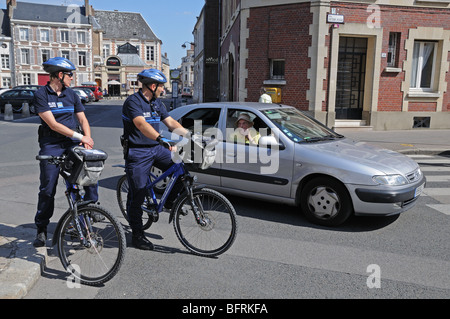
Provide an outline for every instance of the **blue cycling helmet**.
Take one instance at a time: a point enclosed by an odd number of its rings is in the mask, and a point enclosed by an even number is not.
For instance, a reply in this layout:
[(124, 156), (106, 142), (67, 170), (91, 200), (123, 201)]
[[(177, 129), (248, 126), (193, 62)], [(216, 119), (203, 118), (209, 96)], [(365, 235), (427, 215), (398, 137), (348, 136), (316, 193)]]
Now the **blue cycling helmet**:
[(155, 83), (159, 84), (163, 84), (167, 82), (167, 80), (164, 74), (160, 71), (156, 69), (147, 69), (138, 74), (138, 80), (142, 83), (146, 85), (152, 84)]
[(50, 59), (43, 63), (43, 67), (45, 72), (52, 74), (52, 73), (61, 72), (68, 72), (76, 70), (76, 68), (73, 63), (69, 60), (65, 58), (61, 57), (56, 57)]

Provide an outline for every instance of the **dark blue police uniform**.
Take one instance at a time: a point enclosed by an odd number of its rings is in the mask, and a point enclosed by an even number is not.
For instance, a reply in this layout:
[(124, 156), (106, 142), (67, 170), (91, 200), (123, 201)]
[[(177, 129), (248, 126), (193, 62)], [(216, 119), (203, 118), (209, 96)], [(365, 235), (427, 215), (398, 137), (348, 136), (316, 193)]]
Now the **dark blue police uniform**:
[[(33, 103), (38, 114), (48, 111), (51, 111), (57, 122), (62, 124), (71, 129), (77, 131), (78, 123), (74, 113), (84, 112), (84, 108), (79, 98), (73, 90), (65, 87), (59, 96), (48, 84), (36, 91)], [(40, 187), (39, 191), (37, 212), (35, 218), (35, 222), (38, 229), (45, 229), (49, 223), (54, 211), (54, 198), (58, 181), (59, 173), (59, 166), (47, 163), (49, 161), (41, 161), (40, 166)], [(69, 149), (80, 144), (80, 141), (69, 138), (50, 129), (46, 122), (41, 120), (42, 125), (39, 128), (39, 140), (40, 150), (39, 155), (45, 155), (60, 156)], [(84, 187), (86, 192), (85, 199), (96, 201), (98, 200), (98, 186)]]
[[(170, 151), (162, 146), (157, 142), (146, 137), (133, 123), (133, 119), (139, 116), (143, 116), (147, 122), (152, 125), (158, 133), (160, 129), (160, 122), (170, 117), (164, 105), (158, 100), (151, 102), (143, 95), (142, 90), (139, 91), (128, 98), (123, 105), (122, 115), (124, 130), (124, 138), (128, 140), (128, 153), (125, 158), (126, 170), (129, 186), (129, 190), (127, 200), (127, 209), (130, 227), (135, 231), (142, 229), (142, 216), (143, 212), (141, 206), (145, 199), (147, 182), (153, 165), (165, 172), (173, 164)], [(168, 198), (166, 207), (171, 204), (182, 185), (178, 180)]]

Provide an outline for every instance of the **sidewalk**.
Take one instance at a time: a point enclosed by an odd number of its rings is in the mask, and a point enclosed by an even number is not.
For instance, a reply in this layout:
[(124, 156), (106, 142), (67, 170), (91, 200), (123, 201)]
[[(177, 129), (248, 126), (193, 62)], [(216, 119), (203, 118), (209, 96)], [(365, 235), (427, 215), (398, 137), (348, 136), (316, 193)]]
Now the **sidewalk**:
[(425, 154), (436, 155), (447, 151), (450, 155), (450, 129), (436, 130), (421, 129), (409, 130), (387, 131), (362, 131), (351, 129), (340, 132), (337, 129), (337, 132), (349, 138), (376, 145), (383, 148), (393, 150), (405, 154)]
[[(36, 230), (19, 226), (0, 224), (0, 299), (16, 299), (23, 298), (39, 278), (47, 260), (47, 247), (35, 249), (32, 244), (36, 234)], [(419, 130), (399, 131), (365, 131), (353, 130), (337, 131), (349, 138), (379, 146), (406, 154), (424, 154), (435, 155), (444, 153), (450, 155), (450, 130), (435, 130), (417, 129)]]
[(0, 224), (0, 299), (19, 299), (24, 297), (40, 277), (47, 258), (47, 247), (35, 248), (32, 244), (36, 235), (36, 230), (12, 225)]

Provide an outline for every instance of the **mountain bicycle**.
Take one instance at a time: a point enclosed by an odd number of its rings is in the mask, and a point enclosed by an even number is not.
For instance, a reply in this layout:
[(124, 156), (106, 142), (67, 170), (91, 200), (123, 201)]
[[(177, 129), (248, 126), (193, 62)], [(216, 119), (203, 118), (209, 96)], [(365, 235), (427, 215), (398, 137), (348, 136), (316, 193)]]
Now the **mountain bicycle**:
[(84, 285), (98, 286), (112, 279), (118, 272), (124, 259), (126, 244), (125, 234), (121, 224), (114, 216), (105, 209), (91, 201), (84, 200), (85, 191), (82, 187), (96, 185), (101, 172), (103, 168), (103, 164), (107, 157), (106, 153), (99, 150), (87, 150), (81, 147), (75, 147), (66, 154), (59, 156), (37, 155), (36, 160), (45, 161), (50, 165), (60, 165), (60, 175), (65, 179), (66, 187), (65, 194), (70, 208), (64, 213), (57, 225), (52, 241), (52, 246), (57, 245), (58, 255), (63, 266), (68, 273)]
[[(231, 247), (235, 240), (237, 232), (237, 219), (234, 207), (225, 196), (216, 191), (194, 183), (196, 178), (190, 175), (183, 161), (174, 163), (170, 168), (159, 176), (151, 174), (148, 178), (146, 198), (142, 206), (143, 212), (143, 230), (147, 229), (154, 223), (158, 221), (166, 200), (177, 180), (181, 178), (183, 189), (175, 202), (170, 212), (169, 223), (173, 222), (173, 226), (177, 237), (183, 246), (196, 255), (207, 257), (215, 257), (225, 252)], [(194, 140), (195, 143), (203, 149), (203, 159), (199, 166), (202, 170), (208, 168), (212, 163), (215, 155), (214, 142), (210, 142)], [(128, 182), (125, 174), (119, 181), (116, 188), (117, 199), (124, 218), (129, 221), (125, 204), (128, 192)], [(156, 196), (155, 185), (170, 178), (159, 201)]]

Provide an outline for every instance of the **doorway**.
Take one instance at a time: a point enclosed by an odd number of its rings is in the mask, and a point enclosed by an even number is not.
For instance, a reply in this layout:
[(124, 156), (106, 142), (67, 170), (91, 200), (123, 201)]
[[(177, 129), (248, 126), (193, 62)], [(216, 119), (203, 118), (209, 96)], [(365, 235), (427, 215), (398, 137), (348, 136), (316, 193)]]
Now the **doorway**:
[(366, 70), (367, 50), (367, 38), (353, 37), (340, 37), (339, 44), (339, 50), (336, 89), (336, 102), (335, 106), (336, 114), (336, 119), (351, 119), (358, 120), (362, 119)]

